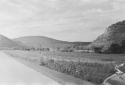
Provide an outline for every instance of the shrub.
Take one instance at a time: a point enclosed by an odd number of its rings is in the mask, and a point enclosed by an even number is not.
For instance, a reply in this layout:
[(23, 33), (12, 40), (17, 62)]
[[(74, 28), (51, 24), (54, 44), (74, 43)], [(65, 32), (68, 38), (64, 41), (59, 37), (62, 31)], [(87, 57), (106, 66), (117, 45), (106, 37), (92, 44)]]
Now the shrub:
[(110, 47), (108, 48), (109, 52), (114, 53), (122, 53), (122, 47), (118, 44), (112, 43)]

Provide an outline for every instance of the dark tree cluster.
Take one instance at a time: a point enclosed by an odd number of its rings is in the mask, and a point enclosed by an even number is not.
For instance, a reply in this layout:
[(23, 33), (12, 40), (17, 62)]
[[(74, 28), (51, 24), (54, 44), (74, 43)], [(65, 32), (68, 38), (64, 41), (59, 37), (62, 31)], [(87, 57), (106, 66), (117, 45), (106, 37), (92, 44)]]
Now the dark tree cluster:
[(124, 40), (120, 43), (122, 44), (112, 43), (108, 48), (104, 48), (104, 46), (99, 46), (101, 47), (97, 46), (93, 46), (93, 51), (94, 49), (95, 53), (113, 53), (117, 54), (121, 53), (125, 53), (125, 40)]
[(48, 48), (37, 48), (34, 47), (30, 48), (24, 48), (24, 50), (31, 51), (50, 51), (50, 49)]

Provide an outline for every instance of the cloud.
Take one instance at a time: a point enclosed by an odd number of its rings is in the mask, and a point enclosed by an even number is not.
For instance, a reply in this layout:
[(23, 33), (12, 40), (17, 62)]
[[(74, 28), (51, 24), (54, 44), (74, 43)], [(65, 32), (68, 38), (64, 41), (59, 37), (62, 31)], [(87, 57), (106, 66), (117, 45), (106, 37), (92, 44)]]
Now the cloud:
[[(115, 22), (120, 20), (125, 19), (125, 9), (124, 4), (125, 6), (125, 1), (123, 0), (1, 0), (0, 3), (0, 33), (5, 34), (5, 35), (13, 38), (14, 37), (22, 36), (27, 35), (44, 35), (50, 37), (66, 40), (77, 40), (89, 41), (93, 40), (101, 33), (102, 33), (107, 26)], [(89, 39), (87, 37), (88, 35)]]
[(125, 9), (125, 1), (121, 0), (116, 0), (116, 1), (112, 3), (114, 8), (114, 9), (118, 10), (121, 9)]
[(87, 3), (101, 3), (108, 2), (110, 0), (80, 0)]

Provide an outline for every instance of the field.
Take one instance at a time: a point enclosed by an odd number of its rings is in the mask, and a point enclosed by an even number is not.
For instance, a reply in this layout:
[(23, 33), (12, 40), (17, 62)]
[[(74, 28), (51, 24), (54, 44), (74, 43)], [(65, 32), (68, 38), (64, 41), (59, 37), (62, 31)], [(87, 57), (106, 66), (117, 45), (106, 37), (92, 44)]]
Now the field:
[[(86, 53), (74, 53), (50, 52), (31, 51), (7, 51), (6, 53), (10, 54), (11, 55), (19, 58), (22, 59), (36, 63), (41, 66), (44, 66), (59, 72), (64, 73), (68, 75), (70, 75), (84, 80), (97, 84), (101, 84), (104, 80), (105, 79), (111, 75), (115, 73), (114, 66), (117, 63), (121, 61), (125, 62), (125, 54), (104, 54)], [(124, 72), (124, 69), (123, 70)]]

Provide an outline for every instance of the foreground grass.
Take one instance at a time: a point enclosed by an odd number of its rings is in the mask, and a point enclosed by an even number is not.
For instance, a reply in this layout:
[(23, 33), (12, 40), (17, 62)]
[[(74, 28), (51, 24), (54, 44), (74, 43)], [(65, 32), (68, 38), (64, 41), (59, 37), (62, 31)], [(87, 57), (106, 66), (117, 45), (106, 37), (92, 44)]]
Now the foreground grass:
[[(117, 56), (121, 56), (119, 55), (112, 56), (106, 55), (106, 58), (104, 55), (96, 54), (88, 54), (70, 53), (51, 53), (33, 52), (19, 51), (16, 51), (12, 52), (8, 52), (13, 56), (18, 57), (22, 59), (31, 61), (32, 62), (37, 62), (39, 65), (47, 67), (56, 71), (70, 75), (78, 78), (92, 82), (97, 84), (101, 84), (106, 78), (115, 73), (114, 66), (114, 61), (122, 60), (124, 59), (123, 55), (121, 58)], [(107, 62), (109, 63), (104, 63)]]
[(59, 72), (65, 73), (72, 76), (85, 80), (89, 81), (94, 83), (101, 84), (104, 80), (105, 79), (109, 76), (115, 73), (115, 72), (113, 64), (106, 64), (90, 63), (75, 62), (69, 61), (71, 62), (63, 61), (58, 61), (52, 60), (42, 61), (41, 59), (41, 64), (39, 65), (45, 66), (51, 69), (55, 70)]

